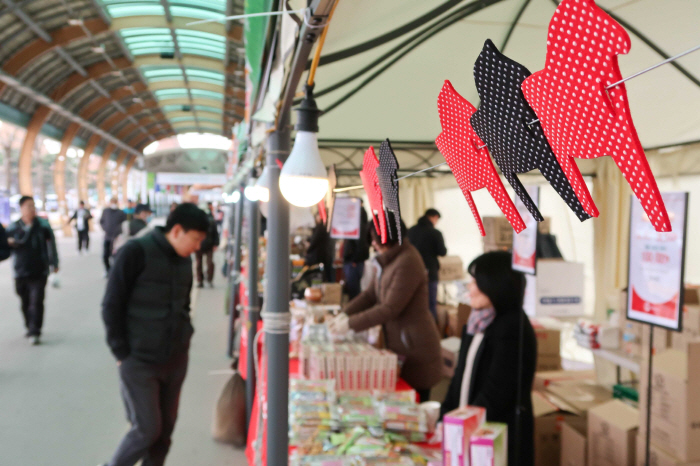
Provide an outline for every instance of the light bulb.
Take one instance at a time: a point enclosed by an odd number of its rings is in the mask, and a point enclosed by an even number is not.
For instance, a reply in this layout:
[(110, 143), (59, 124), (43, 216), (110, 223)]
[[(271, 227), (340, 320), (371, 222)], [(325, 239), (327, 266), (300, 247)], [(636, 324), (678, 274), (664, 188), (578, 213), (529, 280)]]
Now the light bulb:
[(246, 198), (250, 201), (258, 201), (258, 189), (253, 185), (249, 185), (244, 188), (244, 194)]
[(316, 134), (309, 131), (298, 131), (295, 140), (294, 146), (280, 173), (279, 184), (283, 196), (293, 205), (301, 207), (309, 207), (315, 205), (323, 199), (328, 189), (327, 172), (320, 156)]
[(267, 166), (265, 166), (255, 186), (257, 190), (257, 194), (258, 200), (264, 203), (269, 202), (269, 192), (270, 182), (269, 171)]

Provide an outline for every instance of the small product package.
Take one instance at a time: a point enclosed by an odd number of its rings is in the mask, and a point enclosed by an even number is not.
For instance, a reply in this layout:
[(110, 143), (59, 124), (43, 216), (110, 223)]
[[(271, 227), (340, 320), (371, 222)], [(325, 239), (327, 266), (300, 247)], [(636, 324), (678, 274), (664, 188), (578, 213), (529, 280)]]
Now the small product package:
[(487, 422), (472, 435), (470, 448), (471, 466), (507, 466), (507, 459), (508, 455), (507, 448), (507, 424)]
[(466, 406), (452, 411), (444, 415), (443, 420), (443, 464), (446, 466), (470, 466), (470, 444), (471, 436), (484, 424), (486, 416), (486, 410), (481, 407)]

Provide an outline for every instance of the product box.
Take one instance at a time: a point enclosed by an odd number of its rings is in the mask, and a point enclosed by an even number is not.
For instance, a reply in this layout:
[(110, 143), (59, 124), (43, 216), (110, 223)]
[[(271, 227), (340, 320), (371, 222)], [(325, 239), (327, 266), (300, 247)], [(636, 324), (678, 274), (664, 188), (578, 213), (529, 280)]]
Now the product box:
[(612, 392), (606, 388), (590, 380), (570, 380), (551, 383), (548, 388), (548, 392), (553, 394), (573, 408), (575, 413), (583, 415), (592, 408), (607, 402), (612, 399)]
[(342, 301), (342, 285), (338, 283), (321, 283), (322, 297), (322, 304), (329, 305), (341, 305)]
[(538, 259), (537, 264), (537, 276), (526, 275), (527, 283), (524, 302), (524, 309), (528, 315), (542, 317), (571, 317), (584, 315), (583, 297), (584, 293), (584, 263), (567, 262), (559, 259)]
[(444, 415), (443, 420), (443, 464), (447, 466), (470, 466), (470, 440), (472, 435), (484, 424), (486, 416), (485, 408), (468, 406), (450, 412)]
[(562, 369), (561, 362), (561, 357), (558, 355), (538, 355), (537, 359), (537, 363), (536, 370), (541, 372), (544, 371), (558, 371)]
[(464, 325), (468, 322), (468, 319), (471, 312), (471, 307), (468, 305), (460, 302), (457, 307), (451, 307), (448, 311), (448, 315), (447, 336), (453, 336), (461, 338)]
[(508, 429), (507, 424), (486, 422), (471, 437), (470, 452), (471, 466), (508, 466)]
[(538, 356), (560, 356), (560, 349), (561, 333), (559, 329), (547, 328), (537, 323), (533, 322), (533, 325), (537, 342)]
[[(700, 342), (690, 342), (687, 346), (687, 352), (670, 349), (654, 356), (653, 363), (651, 417), (651, 440), (655, 445), (679, 459), (686, 462), (700, 461), (700, 389)], [(641, 418), (646, 419), (647, 388), (645, 375), (647, 368), (643, 366), (640, 384), (640, 402)], [(645, 421), (640, 431), (645, 433)]]
[(639, 424), (639, 412), (630, 406), (618, 400), (613, 400), (588, 410), (588, 463), (592, 466), (635, 466), (636, 446), (636, 440)]
[(587, 466), (587, 418), (579, 417), (581, 418), (570, 418), (562, 425), (561, 438), (561, 455), (560, 466)]
[(438, 273), (438, 277), (439, 281), (449, 281), (464, 280), (466, 277), (464, 264), (459, 256), (446, 256), (444, 257), (438, 257), (440, 267)]
[[(689, 462), (685, 462), (674, 457), (652, 443), (650, 445), (648, 466), (700, 466), (700, 461)], [(646, 461), (646, 440), (645, 436), (640, 434), (637, 438), (636, 463), (636, 466), (647, 466)]]
[(533, 391), (532, 396), (534, 423), (534, 434), (535, 466), (558, 466), (561, 454), (561, 433), (563, 424), (568, 421), (580, 417), (573, 413), (573, 409), (569, 407), (562, 401), (558, 399), (553, 395), (541, 392)]
[(546, 390), (550, 384), (560, 382), (579, 380), (586, 380), (591, 381), (595, 380), (596, 375), (594, 370), (580, 371), (565, 371), (559, 370), (557, 371), (538, 371), (535, 375), (533, 386), (533, 390), (542, 391)]
[(506, 217), (500, 216), (496, 217), (481, 217), (486, 235), (482, 238), (484, 243), (499, 246), (512, 247), (514, 230)]
[(450, 337), (442, 340), (441, 343), (442, 369), (442, 375), (445, 377), (453, 377), (455, 369), (457, 365), (460, 347), (461, 345), (461, 339), (457, 337)]

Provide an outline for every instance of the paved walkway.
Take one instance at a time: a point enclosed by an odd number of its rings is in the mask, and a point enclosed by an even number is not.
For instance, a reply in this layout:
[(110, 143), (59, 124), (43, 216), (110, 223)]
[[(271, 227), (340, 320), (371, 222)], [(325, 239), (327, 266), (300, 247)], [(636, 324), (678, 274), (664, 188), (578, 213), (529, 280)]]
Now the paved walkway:
[[(61, 260), (61, 290), (48, 289), (43, 344), (33, 348), (23, 337), (24, 329), (12, 278), (11, 259), (0, 264), (0, 409), (0, 465), (5, 466), (94, 466), (108, 460), (127, 428), (123, 407), (119, 394), (116, 365), (104, 342), (104, 331), (100, 316), (100, 302), (105, 284), (101, 262), (101, 235), (92, 234), (93, 248), (88, 255), (78, 256), (73, 238), (58, 240)], [(224, 375), (209, 375), (210, 371), (226, 369), (229, 363), (225, 356), (227, 320), (223, 313), (224, 288), (221, 274), (217, 272), (214, 289), (204, 289), (197, 292), (193, 321), (196, 331), (192, 344), (189, 370), (182, 394), (180, 413), (167, 466), (212, 466), (245, 465), (243, 451), (215, 443), (210, 436), (213, 409), (217, 398), (228, 377)]]

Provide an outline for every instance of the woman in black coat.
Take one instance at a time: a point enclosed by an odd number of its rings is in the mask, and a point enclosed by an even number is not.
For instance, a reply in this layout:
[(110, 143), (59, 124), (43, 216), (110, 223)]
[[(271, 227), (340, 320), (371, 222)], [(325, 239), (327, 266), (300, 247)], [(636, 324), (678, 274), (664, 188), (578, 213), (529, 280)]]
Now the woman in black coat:
[(532, 466), (534, 461), (534, 422), (531, 398), (531, 389), (536, 368), (537, 348), (535, 333), (522, 308), (525, 285), (525, 276), (511, 269), (511, 253), (498, 251), (484, 254), (473, 261), (467, 269), (474, 279), (470, 285), (470, 294), (473, 310), (468, 323), (464, 328), (457, 367), (441, 409), (442, 415), (463, 405), (481, 406), (485, 408), (488, 421), (508, 424), (508, 448), (509, 464), (515, 466)]

